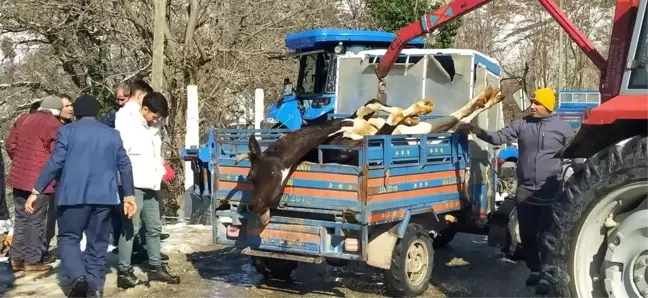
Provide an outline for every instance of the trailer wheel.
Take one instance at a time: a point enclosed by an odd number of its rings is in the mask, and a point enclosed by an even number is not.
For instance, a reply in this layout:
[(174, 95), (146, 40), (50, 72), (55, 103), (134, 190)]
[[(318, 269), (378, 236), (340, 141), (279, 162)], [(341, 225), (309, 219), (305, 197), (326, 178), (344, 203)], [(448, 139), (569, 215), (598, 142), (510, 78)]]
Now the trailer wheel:
[(554, 222), (544, 242), (550, 253), (548, 263), (547, 274), (559, 297), (648, 297), (648, 247), (645, 242), (648, 231), (648, 150), (648, 139), (644, 137), (636, 137), (623, 144), (606, 148), (587, 161), (582, 169), (574, 173), (565, 184), (563, 194), (554, 205)]
[(418, 224), (409, 224), (403, 238), (398, 241), (392, 255), (391, 268), (385, 272), (385, 278), (388, 292), (394, 296), (399, 297), (410, 297), (422, 294), (429, 287), (429, 280), (433, 269), (434, 253), (432, 244), (432, 240), (427, 230)]
[(286, 281), (291, 281), (291, 275), (293, 270), (297, 268), (297, 262), (293, 261), (270, 258), (257, 257), (253, 256), (251, 258), (253, 265), (258, 273), (263, 275), (264, 278), (267, 279), (271, 277), (281, 280)]

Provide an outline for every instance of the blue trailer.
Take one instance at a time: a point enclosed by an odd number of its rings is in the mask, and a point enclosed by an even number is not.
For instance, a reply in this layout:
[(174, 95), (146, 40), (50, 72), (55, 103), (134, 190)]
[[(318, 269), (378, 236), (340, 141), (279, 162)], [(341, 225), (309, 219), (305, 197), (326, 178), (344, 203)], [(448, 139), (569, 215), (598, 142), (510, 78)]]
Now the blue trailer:
[[(508, 227), (510, 210), (501, 209), (496, 201), (497, 173), (491, 166), (497, 160), (497, 149), (479, 140), (459, 134), (448, 134), (366, 136), (359, 147), (321, 145), (317, 150), (355, 150), (359, 152), (359, 162), (355, 165), (329, 164), (303, 162), (289, 178), (278, 207), (273, 210), (269, 225), (261, 227), (256, 218), (249, 210), (251, 186), (247, 179), (250, 164), (248, 160), (235, 164), (235, 156), (248, 152), (248, 138), (255, 134), (263, 150), (283, 135), (300, 127), (296, 123), (293, 128), (279, 128), (252, 130), (211, 128), (207, 143), (197, 148), (183, 148), (182, 156), (193, 163), (196, 184), (192, 191), (194, 196), (211, 202), (214, 242), (240, 247), (244, 254), (252, 256), (253, 263), (259, 272), (269, 277), (288, 279), (298, 262), (325, 263), (338, 266), (350, 261), (359, 261), (384, 270), (387, 287), (393, 295), (418, 295), (427, 289), (433, 264), (434, 248), (446, 245), (457, 232), (489, 234), (489, 246), (504, 246), (511, 241)], [(390, 105), (405, 107), (425, 97), (434, 99), (436, 107), (433, 117), (451, 114), (488, 86), (499, 86), (500, 67), (496, 60), (471, 50), (411, 48), (404, 50), (387, 78), (390, 85), (388, 96)], [(310, 104), (311, 112), (296, 114), (284, 119), (301, 119), (303, 114), (326, 119), (350, 114), (375, 94), (377, 81), (373, 70), (386, 51), (382, 49), (349, 49), (335, 51), (335, 82), (328, 97), (317, 93)], [(487, 129), (503, 128), (503, 108), (498, 104), (472, 121)], [(385, 43), (394, 36), (377, 33), (356, 33), (344, 38), (353, 38), (355, 44), (365, 36)], [(288, 104), (290, 97), (284, 97), (279, 105), (270, 109), (270, 116), (277, 109)], [(305, 69), (300, 69), (298, 84), (304, 85)], [(338, 46), (342, 35), (331, 34), (320, 39), (335, 38)], [(340, 31), (317, 31), (323, 33)]]

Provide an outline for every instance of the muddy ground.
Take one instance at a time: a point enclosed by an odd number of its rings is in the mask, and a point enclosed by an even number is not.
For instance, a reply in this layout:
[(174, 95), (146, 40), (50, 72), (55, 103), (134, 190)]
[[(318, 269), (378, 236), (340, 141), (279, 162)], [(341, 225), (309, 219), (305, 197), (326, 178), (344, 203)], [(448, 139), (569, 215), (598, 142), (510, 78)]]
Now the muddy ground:
[[(275, 281), (266, 281), (256, 274), (247, 257), (242, 255), (236, 250), (211, 243), (210, 228), (203, 226), (186, 226), (180, 224), (164, 227), (172, 236), (163, 243), (163, 251), (170, 255), (170, 265), (173, 271), (182, 277), (181, 285), (171, 285), (152, 283), (150, 288), (143, 286), (127, 290), (116, 289), (116, 255), (109, 253), (109, 262), (111, 273), (107, 276), (105, 297), (295, 297), (299, 296), (314, 297), (375, 297), (386, 296), (381, 271), (365, 265), (354, 263), (342, 268), (324, 265), (302, 264), (293, 274), (294, 280), (292, 284)], [(533, 292), (523, 284), (527, 274), (523, 261), (517, 262), (503, 258), (496, 248), (487, 247), (485, 236), (459, 234), (448, 248), (436, 250), (435, 265), (429, 288), (423, 297), (534, 297)], [(59, 280), (58, 260), (54, 271), (44, 275), (13, 274), (4, 266), (0, 266), (0, 297), (64, 297)], [(145, 279), (144, 272), (139, 269), (135, 272)]]

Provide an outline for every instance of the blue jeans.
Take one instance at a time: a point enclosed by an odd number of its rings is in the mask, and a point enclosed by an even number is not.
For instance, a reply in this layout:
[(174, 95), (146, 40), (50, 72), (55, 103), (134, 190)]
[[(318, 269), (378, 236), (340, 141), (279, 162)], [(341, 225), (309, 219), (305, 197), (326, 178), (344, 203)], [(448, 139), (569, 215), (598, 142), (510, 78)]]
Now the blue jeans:
[[(146, 237), (147, 253), (150, 266), (161, 266), (161, 244), (160, 235), (162, 227), (159, 210), (159, 204), (156, 191), (136, 188), (135, 193), (136, 203), (137, 207), (135, 215), (130, 219), (122, 215), (122, 230), (119, 242), (119, 269), (127, 269), (131, 267), (131, 257), (134, 247), (135, 236), (140, 233), (140, 230), (144, 230)], [(145, 225), (144, 229), (141, 229), (143, 221)]]

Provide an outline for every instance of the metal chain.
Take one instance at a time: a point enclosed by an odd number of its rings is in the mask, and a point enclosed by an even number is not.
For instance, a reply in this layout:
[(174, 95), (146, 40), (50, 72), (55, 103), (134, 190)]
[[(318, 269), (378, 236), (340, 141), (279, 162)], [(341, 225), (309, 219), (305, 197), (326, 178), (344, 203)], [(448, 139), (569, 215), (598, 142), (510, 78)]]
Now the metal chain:
[(377, 90), (376, 99), (380, 100), (382, 103), (386, 104), (387, 102), (387, 100), (386, 83), (384, 78), (380, 78), (379, 81)]

